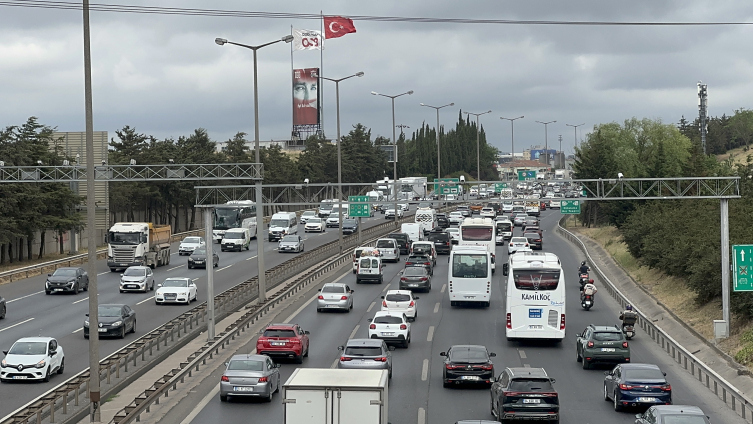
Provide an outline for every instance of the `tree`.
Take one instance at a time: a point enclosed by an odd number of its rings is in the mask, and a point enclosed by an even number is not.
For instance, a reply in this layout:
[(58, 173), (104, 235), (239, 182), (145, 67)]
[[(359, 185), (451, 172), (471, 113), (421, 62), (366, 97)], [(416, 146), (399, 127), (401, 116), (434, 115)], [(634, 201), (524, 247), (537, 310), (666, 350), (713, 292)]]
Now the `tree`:
[(227, 158), (230, 163), (245, 163), (250, 161), (249, 150), (245, 136), (248, 135), (244, 132), (237, 132), (233, 138), (227, 141), (225, 150), (224, 152)]

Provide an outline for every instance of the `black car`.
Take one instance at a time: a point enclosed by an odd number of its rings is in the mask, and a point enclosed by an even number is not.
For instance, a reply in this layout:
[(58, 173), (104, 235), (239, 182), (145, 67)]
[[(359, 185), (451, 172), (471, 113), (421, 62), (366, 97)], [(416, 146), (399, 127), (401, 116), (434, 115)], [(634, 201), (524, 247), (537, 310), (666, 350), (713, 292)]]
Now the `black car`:
[(4, 319), (6, 315), (6, 301), (1, 295), (0, 297), (0, 319)]
[(431, 283), (432, 275), (425, 267), (419, 266), (407, 266), (402, 272), (399, 284), (399, 290), (423, 290), (426, 292), (431, 292)]
[(411, 243), (409, 235), (406, 233), (392, 233), (384, 237), (387, 238), (391, 238), (396, 240), (400, 251), (401, 255), (410, 253), (410, 249)]
[(440, 356), (444, 356), (443, 387), (449, 387), (454, 384), (469, 383), (475, 383), (490, 384), (494, 379), (494, 368), (491, 358), (497, 354), (488, 352), (486, 347), (478, 345), (454, 345), (446, 352), (441, 352)]
[(430, 275), (433, 275), (433, 263), (431, 259), (427, 254), (423, 254), (415, 253), (408, 256), (405, 260), (405, 267), (421, 267), (425, 268)]
[(603, 396), (605, 401), (612, 400), (615, 411), (620, 411), (624, 408), (637, 406), (666, 405), (672, 404), (672, 388), (666, 379), (666, 375), (658, 366), (651, 364), (641, 364), (632, 363), (617, 365), (613, 370), (605, 372)]
[(494, 381), (491, 388), (491, 413), (499, 422), (507, 422), (507, 420), (537, 420), (554, 423), (559, 423), (559, 400), (557, 391), (553, 387), (554, 379), (549, 377), (543, 368), (513, 367), (504, 369)]
[(705, 414), (699, 407), (687, 405), (657, 405), (649, 408), (643, 414), (637, 414), (635, 424), (655, 424), (676, 423), (699, 424), (710, 424), (709, 418)]
[(358, 220), (351, 218), (347, 218), (343, 220), (342, 227), (343, 234), (352, 234), (357, 232), (358, 230)]
[[(102, 304), (98, 306), (97, 321), (98, 319), (98, 332), (100, 336), (115, 336), (120, 338), (124, 338), (127, 332), (135, 333), (136, 329), (136, 313), (128, 305), (122, 304)], [(89, 319), (87, 318), (84, 323), (84, 338), (89, 339)], [(89, 317), (88, 312), (85, 316)]]
[(524, 232), (524, 236), (527, 240), (532, 250), (542, 250), (543, 246), (542, 238), (538, 233), (534, 232)]
[(437, 227), (443, 229), (450, 227), (450, 223), (447, 217), (445, 216), (437, 216)]
[(433, 242), (436, 250), (437, 254), (450, 254), (452, 247), (451, 238), (449, 234), (445, 231), (433, 231), (428, 234), (427, 240)]
[[(196, 248), (193, 252), (188, 259), (188, 268), (206, 268), (207, 262), (207, 248)], [(219, 257), (217, 253), (213, 249), (213, 266), (218, 268), (219, 261)]]
[(89, 281), (88, 273), (82, 267), (62, 267), (57, 269), (51, 274), (49, 274), (45, 283), (45, 294), (48, 295), (55, 292), (68, 292), (78, 294), (80, 290), (88, 291)]

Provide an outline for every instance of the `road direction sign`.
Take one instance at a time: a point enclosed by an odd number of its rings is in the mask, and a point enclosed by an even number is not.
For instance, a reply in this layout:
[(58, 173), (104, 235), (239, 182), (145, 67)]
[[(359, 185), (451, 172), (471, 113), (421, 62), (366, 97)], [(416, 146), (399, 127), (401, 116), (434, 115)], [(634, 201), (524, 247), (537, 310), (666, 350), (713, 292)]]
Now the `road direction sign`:
[(501, 192), (501, 190), (509, 188), (508, 187), (508, 183), (495, 183), (495, 193), (497, 193)]
[(581, 214), (581, 200), (568, 200), (562, 199), (560, 203), (560, 210), (561, 214)]
[(519, 170), (518, 173), (518, 181), (536, 180), (536, 171), (534, 170)]
[(753, 291), (753, 245), (732, 245), (733, 261), (733, 291)]
[(459, 178), (444, 178), (436, 179), (435, 177), (434, 182), (438, 184), (438, 189), (435, 183), (435, 188), (436, 192), (440, 195), (455, 194), (459, 194), (459, 190), (458, 186), (459, 182)]
[(348, 217), (370, 217), (371, 206), (369, 202), (369, 196), (348, 196)]

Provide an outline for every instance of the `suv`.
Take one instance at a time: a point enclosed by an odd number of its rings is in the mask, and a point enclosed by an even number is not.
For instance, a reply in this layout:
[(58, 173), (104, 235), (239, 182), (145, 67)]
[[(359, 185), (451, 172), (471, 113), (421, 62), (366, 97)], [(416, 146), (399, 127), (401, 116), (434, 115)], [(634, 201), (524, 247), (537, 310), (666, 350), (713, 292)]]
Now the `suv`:
[(309, 332), (304, 330), (297, 324), (271, 324), (265, 328), (263, 332), (258, 339), (256, 345), (257, 354), (273, 357), (293, 358), (297, 364), (303, 363), (303, 358), (309, 356)]
[(435, 249), (438, 254), (450, 254), (452, 246), (450, 234), (443, 230), (441, 231), (433, 231), (428, 234), (427, 240), (434, 243)]
[(337, 367), (339, 369), (386, 369), (390, 379), (392, 376), (392, 354), (391, 352), (395, 350), (394, 346), (387, 346), (386, 342), (382, 340), (370, 339), (350, 339), (345, 346), (339, 346), (340, 356)]
[(517, 420), (542, 420), (557, 423), (559, 422), (559, 400), (557, 391), (553, 387), (554, 379), (549, 377), (543, 368), (534, 368), (520, 367), (512, 368), (508, 367), (504, 369), (498, 377), (494, 379), (491, 389), (491, 413), (498, 421)]
[(401, 254), (410, 254), (410, 244), (411, 242), (408, 233), (392, 233), (386, 236), (387, 238), (391, 238), (396, 240)]
[(424, 267), (429, 274), (433, 276), (433, 264), (430, 257), (424, 253), (419, 254), (417, 253), (409, 255), (405, 262), (405, 267)]
[(583, 369), (589, 369), (594, 363), (626, 363), (630, 362), (630, 350), (629, 345), (624, 335), (618, 326), (603, 326), (589, 325), (577, 338), (576, 347), (577, 361), (583, 363)]

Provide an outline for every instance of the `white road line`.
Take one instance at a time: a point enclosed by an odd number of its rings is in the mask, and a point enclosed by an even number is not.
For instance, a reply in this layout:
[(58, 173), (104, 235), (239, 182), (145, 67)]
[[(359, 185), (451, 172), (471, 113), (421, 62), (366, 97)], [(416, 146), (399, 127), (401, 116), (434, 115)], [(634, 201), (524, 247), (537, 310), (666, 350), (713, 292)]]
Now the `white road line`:
[(437, 313), (439, 310), (441, 304), (442, 303), (438, 302), (435, 304), (434, 313)]
[(525, 359), (527, 358), (526, 354), (523, 350), (519, 350), (518, 352), (521, 359)]
[(196, 281), (200, 278), (195, 278), (193, 279), (192, 280), (192, 281)]
[(440, 292), (443, 293), (445, 292), (446, 288), (446, 286), (448, 285), (444, 284), (443, 285)]
[(427, 342), (431, 342), (433, 340), (433, 336), (435, 329), (435, 327), (434, 326), (430, 326), (428, 331)]
[(184, 267), (181, 265), (182, 266), (178, 266), (168, 269), (166, 270), (168, 271), (170, 271)]
[(112, 272), (104, 272), (102, 273), (98, 273), (97, 276), (106, 275), (104, 274), (109, 274)]
[(71, 333), (72, 334), (74, 334), (78, 332), (83, 331), (83, 328), (80, 328), (76, 330)]
[(226, 269), (231, 267), (233, 265), (229, 265), (229, 266), (224, 267), (217, 270), (214, 272), (219, 272)]
[(424, 358), (423, 363), (421, 377), (422, 381), (426, 381), (428, 377), (428, 370), (429, 360)]
[(202, 400), (196, 407), (180, 424), (190, 424), (196, 417), (199, 413), (203, 411), (207, 404), (218, 395), (220, 389), (219, 382)]
[(351, 333), (349, 337), (349, 339), (353, 339), (356, 333), (360, 327), (360, 323), (359, 325), (356, 325), (356, 326)]
[(376, 302), (372, 302), (368, 308), (367, 311), (367, 313), (371, 311), (374, 306), (375, 306)]
[(382, 292), (386, 292), (389, 288), (391, 284), (389, 282), (382, 291)]
[(418, 412), (417, 424), (425, 424), (426, 420), (426, 413), (424, 408), (420, 408), (419, 407)]
[(246, 259), (247, 260), (251, 260), (256, 258), (258, 256), (256, 255), (253, 256)]
[(90, 298), (87, 297), (82, 299), (81, 299), (74, 302), (72, 302), (72, 304), (76, 304), (87, 300)]
[(45, 291), (39, 291), (34, 293), (20, 297), (12, 300), (9, 300), (5, 303), (11, 303), (16, 301), (19, 300), (30, 297), (34, 295), (40, 294), (44, 292)]
[(154, 298), (150, 297), (148, 298), (147, 298), (137, 303), (136, 305), (139, 305), (151, 300), (154, 300), (152, 299)]
[(7, 327), (2, 329), (0, 329), (0, 332), (4, 331), (9, 329), (20, 325), (26, 323), (35, 319), (36, 318), (31, 318), (26, 320)]
[(339, 357), (335, 359), (332, 364), (330, 368), (333, 369), (335, 369), (336, 368), (339, 361)]
[[(290, 323), (295, 317), (298, 314), (302, 311), (310, 304), (319, 297), (316, 294), (288, 317), (286, 319), (283, 323)], [(344, 274), (332, 282), (338, 282), (348, 274)]]

